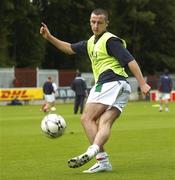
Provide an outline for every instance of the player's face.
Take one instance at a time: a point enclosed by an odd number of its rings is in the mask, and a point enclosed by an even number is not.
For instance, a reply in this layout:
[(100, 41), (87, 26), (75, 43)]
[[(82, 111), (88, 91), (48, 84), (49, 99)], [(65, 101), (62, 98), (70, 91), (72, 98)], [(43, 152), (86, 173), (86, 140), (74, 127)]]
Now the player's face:
[(101, 14), (102, 15), (97, 15), (92, 13), (90, 19), (90, 23), (93, 34), (96, 36), (100, 35), (102, 32), (106, 31), (106, 26), (107, 28), (108, 23), (106, 19), (105, 15)]

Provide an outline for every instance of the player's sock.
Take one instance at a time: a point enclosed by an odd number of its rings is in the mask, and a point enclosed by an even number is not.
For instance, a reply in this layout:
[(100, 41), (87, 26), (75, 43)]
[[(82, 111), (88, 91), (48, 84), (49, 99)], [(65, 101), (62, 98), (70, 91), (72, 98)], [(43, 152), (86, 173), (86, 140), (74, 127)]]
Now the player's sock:
[(92, 158), (98, 154), (99, 150), (99, 146), (95, 144), (94, 144), (90, 146), (89, 146), (86, 152), (86, 155), (87, 153), (89, 157)]
[(87, 170), (83, 171), (85, 173), (94, 173), (108, 171), (112, 171), (112, 166), (109, 161), (108, 154), (105, 152), (101, 152), (96, 155), (97, 163), (95, 163), (92, 167)]
[(108, 163), (109, 161), (108, 154), (105, 152), (99, 152), (96, 156), (96, 160), (100, 162), (101, 163)]

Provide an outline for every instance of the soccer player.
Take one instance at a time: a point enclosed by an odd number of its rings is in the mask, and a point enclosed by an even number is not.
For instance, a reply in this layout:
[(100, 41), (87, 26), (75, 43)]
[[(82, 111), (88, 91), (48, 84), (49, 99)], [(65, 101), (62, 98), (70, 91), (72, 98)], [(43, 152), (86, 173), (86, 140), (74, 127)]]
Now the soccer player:
[(81, 154), (68, 160), (68, 166), (71, 168), (76, 168), (82, 166), (96, 156), (97, 163), (87, 170), (82, 171), (86, 173), (94, 173), (104, 171), (112, 171), (112, 166), (109, 160), (108, 155), (104, 148), (104, 147), (110, 136), (112, 125), (120, 115), (124, 107), (127, 103), (131, 90), (130, 86), (126, 79), (128, 76), (123, 67), (128, 66), (130, 70), (136, 78), (140, 86), (141, 92), (146, 95), (150, 90), (150, 86), (146, 82), (136, 61), (126, 48), (126, 44), (124, 40), (107, 31), (107, 28), (109, 23), (107, 10), (101, 9), (94, 9), (90, 16), (90, 24), (93, 35), (87, 41), (83, 41), (72, 44), (61, 40), (53, 36), (45, 24), (43, 22), (40, 31), (42, 36), (64, 53), (70, 54), (84, 54), (88, 56), (91, 61), (93, 73), (95, 79), (95, 83), (90, 92), (81, 118), (81, 122), (90, 143), (91, 144), (84, 153)]
[(52, 78), (50, 77), (48, 77), (47, 81), (44, 83), (43, 88), (44, 97), (45, 101), (41, 109), (41, 111), (48, 112), (49, 110), (54, 111), (56, 110), (55, 105), (54, 107), (55, 103), (55, 86), (53, 86)]
[(163, 105), (165, 102), (165, 111), (167, 112), (169, 111), (169, 107), (168, 105), (170, 98), (170, 94), (172, 90), (172, 79), (170, 77), (167, 69), (165, 69), (164, 72), (165, 73), (161, 75), (159, 79), (158, 85), (159, 97), (159, 101), (160, 105), (159, 110), (161, 113), (163, 109)]

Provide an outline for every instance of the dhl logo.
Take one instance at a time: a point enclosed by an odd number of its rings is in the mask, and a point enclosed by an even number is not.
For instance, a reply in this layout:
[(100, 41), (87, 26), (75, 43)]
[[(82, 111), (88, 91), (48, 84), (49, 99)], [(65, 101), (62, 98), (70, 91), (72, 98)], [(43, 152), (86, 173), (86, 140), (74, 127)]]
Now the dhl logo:
[(26, 99), (30, 97), (27, 95), (27, 90), (12, 90), (14, 91), (7, 90), (3, 90), (2, 89), (0, 98), (5, 99), (12, 99), (17, 98)]
[(18, 88), (20, 89), (0, 89), (0, 100), (11, 100), (16, 98), (20, 100), (30, 100), (39, 99), (43, 99), (43, 95), (42, 88), (36, 88), (22, 89)]

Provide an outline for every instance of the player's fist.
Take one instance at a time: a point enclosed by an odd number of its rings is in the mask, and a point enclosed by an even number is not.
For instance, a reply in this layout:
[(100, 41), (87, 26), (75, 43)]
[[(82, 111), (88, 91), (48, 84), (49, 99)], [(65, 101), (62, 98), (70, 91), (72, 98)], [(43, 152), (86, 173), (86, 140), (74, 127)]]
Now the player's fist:
[(146, 83), (144, 84), (141, 86), (140, 85), (141, 91), (143, 94), (144, 95), (149, 95), (149, 94), (151, 87)]
[(47, 25), (42, 22), (41, 25), (42, 25), (40, 29), (40, 34), (46, 39), (48, 39), (51, 34), (50, 33), (49, 28), (48, 30)]

